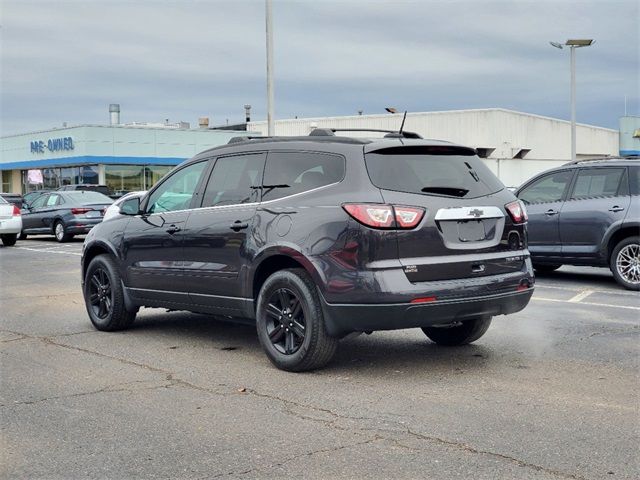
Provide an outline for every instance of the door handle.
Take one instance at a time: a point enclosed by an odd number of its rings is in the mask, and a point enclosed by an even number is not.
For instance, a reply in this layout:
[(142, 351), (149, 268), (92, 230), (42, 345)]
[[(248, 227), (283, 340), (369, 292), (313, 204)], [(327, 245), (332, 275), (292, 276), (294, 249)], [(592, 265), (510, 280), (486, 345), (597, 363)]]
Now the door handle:
[(609, 209), (610, 212), (619, 212), (624, 210), (624, 208), (616, 205)]
[(545, 215), (550, 216), (556, 215), (560, 212), (559, 211), (551, 209), (550, 209), (545, 212)]
[(166, 231), (167, 233), (172, 234), (181, 231), (181, 228), (173, 224), (169, 226), (169, 227)]
[(238, 231), (248, 228), (248, 223), (246, 222), (241, 222), (240, 220), (236, 220), (229, 228), (237, 232)]

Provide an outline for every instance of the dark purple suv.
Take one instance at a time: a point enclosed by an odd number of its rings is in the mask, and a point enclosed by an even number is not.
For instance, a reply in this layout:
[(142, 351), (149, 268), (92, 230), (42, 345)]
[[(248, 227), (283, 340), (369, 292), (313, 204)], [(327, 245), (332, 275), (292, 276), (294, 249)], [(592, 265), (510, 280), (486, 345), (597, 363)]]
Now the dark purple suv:
[(369, 139), (335, 136), (332, 130), (318, 130), (308, 137), (243, 138), (204, 152), (178, 166), (144, 197), (124, 202), (119, 217), (96, 226), (85, 239), (82, 261), (83, 290), (90, 319), (98, 330), (117, 330), (131, 325), (139, 307), (165, 307), (255, 321), (260, 342), (273, 364), (290, 372), (320, 368), (332, 358), (340, 338), (350, 333), (420, 327), (430, 339), (441, 345), (460, 345), (475, 341), (485, 333), (493, 316), (523, 310), (533, 293), (534, 277), (527, 247), (526, 214), (523, 204), (488, 170), (472, 148), (419, 138), (416, 134), (389, 134), (386, 138)]

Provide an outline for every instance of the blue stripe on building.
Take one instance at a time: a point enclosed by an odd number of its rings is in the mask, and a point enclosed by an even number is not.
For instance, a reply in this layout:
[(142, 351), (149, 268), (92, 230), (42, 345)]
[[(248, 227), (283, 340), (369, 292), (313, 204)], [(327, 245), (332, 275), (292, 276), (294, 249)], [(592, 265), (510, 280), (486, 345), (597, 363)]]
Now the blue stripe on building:
[(126, 165), (158, 165), (175, 166), (186, 160), (186, 158), (174, 157), (140, 157), (108, 156), (75, 156), (73, 157), (67, 157), (51, 159), (31, 160), (14, 162), (0, 163), (0, 170), (25, 169), (33, 169), (70, 166), (77, 166), (99, 164), (106, 164), (111, 165), (115, 164)]

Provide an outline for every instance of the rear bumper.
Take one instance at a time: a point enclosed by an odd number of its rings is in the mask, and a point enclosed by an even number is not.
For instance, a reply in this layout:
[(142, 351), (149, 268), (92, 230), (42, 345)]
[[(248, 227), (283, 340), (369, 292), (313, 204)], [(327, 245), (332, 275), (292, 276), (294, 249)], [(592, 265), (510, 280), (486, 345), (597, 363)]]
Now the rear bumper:
[(0, 234), (4, 235), (7, 234), (19, 234), (22, 229), (22, 220), (20, 216), (15, 217), (7, 218), (0, 219)]
[(82, 234), (87, 233), (96, 225), (102, 222), (102, 217), (99, 218), (77, 219), (68, 222), (65, 225), (67, 232), (73, 234)]
[(444, 300), (415, 304), (410, 303), (392, 304), (329, 304), (322, 298), (322, 306), (328, 332), (331, 336), (341, 337), (352, 332), (357, 332), (425, 327), (436, 325), (444, 325), (483, 316), (494, 316), (515, 313), (526, 307), (534, 291), (534, 287), (530, 287), (525, 290), (499, 293), (488, 295)]

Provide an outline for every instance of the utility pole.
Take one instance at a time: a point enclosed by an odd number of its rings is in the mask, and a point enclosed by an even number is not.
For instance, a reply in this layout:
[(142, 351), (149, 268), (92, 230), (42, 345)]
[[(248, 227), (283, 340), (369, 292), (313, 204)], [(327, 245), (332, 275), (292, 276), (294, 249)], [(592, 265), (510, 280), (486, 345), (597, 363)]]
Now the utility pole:
[(266, 0), (266, 33), (267, 67), (267, 114), (268, 136), (272, 136), (275, 134), (274, 103), (273, 70), (273, 41), (272, 18), (272, 0)]

